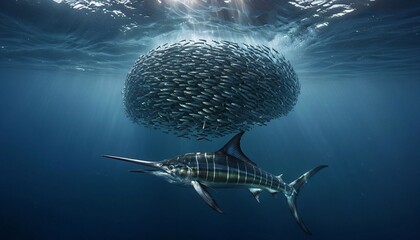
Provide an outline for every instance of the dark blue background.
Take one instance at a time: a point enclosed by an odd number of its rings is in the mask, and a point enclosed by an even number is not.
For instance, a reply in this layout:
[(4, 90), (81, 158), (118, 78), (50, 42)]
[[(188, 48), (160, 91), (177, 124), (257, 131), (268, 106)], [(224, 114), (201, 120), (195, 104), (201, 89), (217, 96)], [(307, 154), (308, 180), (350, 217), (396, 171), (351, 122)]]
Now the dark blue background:
[[(290, 215), (283, 195), (273, 199), (267, 192), (262, 195), (259, 205), (245, 189), (211, 191), (226, 214), (219, 215), (207, 207), (193, 189), (174, 186), (152, 176), (126, 172), (138, 166), (102, 158), (100, 154), (112, 154), (154, 160), (159, 160), (185, 152), (218, 150), (231, 136), (209, 142), (180, 139), (134, 125), (124, 115), (120, 91), (122, 87), (124, 75), (93, 75), (35, 71), (5, 72), (1, 73), (0, 97), (1, 109), (0, 131), (1, 175), (0, 235), (5, 239), (165, 239), (169, 238), (232, 239), (248, 238), (297, 239), (305, 237)], [(418, 105), (420, 85), (418, 80), (405, 79), (401, 81), (347, 81), (303, 82), (300, 100), (294, 111), (287, 117), (272, 122), (266, 127), (258, 127), (245, 134), (242, 142), (245, 153), (263, 168), (277, 174), (284, 173), (285, 181), (291, 181), (310, 168), (322, 164), (329, 164), (329, 168), (316, 175), (302, 191), (298, 200), (301, 215), (314, 234), (313, 239), (413, 239), (418, 232), (420, 203), (419, 173), (420, 113)]]
[[(272, 197), (267, 191), (263, 193), (259, 205), (246, 189), (220, 189), (210, 191), (225, 214), (218, 214), (209, 208), (192, 188), (173, 186), (153, 176), (126, 172), (139, 166), (103, 158), (102, 153), (157, 161), (187, 152), (218, 150), (231, 136), (215, 139), (211, 142), (182, 139), (136, 125), (126, 118), (121, 93), (126, 75), (135, 59), (144, 49), (130, 42), (131, 36), (109, 31), (112, 18), (82, 18), (83, 12), (68, 12), (68, 7), (45, 1), (35, 9), (23, 8), (25, 1), (14, 3), (2, 1), (0, 8), (0, 48), (0, 76), (0, 239), (263, 239), (307, 239), (291, 215), (283, 196)], [(302, 91), (295, 109), (287, 116), (270, 122), (267, 127), (256, 127), (244, 135), (242, 145), (245, 154), (262, 168), (274, 174), (283, 174), (284, 180), (290, 182), (311, 168), (325, 163), (330, 166), (312, 178), (299, 195), (298, 208), (303, 219), (313, 233), (312, 239), (417, 239), (420, 232), (420, 54), (420, 8), (416, 1), (377, 1), (374, 7), (357, 11), (319, 32), (309, 45), (295, 56), (289, 56), (301, 81)], [(36, 17), (57, 11), (60, 17), (47, 15), (45, 20)], [(150, 21), (160, 19), (156, 14)], [(43, 6), (56, 6), (52, 10)]]

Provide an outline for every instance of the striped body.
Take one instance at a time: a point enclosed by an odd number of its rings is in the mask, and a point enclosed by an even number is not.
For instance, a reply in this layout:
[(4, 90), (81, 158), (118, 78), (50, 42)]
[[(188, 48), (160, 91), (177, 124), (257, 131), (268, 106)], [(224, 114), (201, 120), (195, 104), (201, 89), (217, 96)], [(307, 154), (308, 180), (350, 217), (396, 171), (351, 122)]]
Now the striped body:
[(105, 157), (138, 164), (150, 167), (151, 169), (139, 169), (131, 170), (132, 172), (152, 174), (166, 179), (171, 183), (175, 183), (191, 185), (208, 206), (220, 213), (222, 212), (206, 187), (225, 188), (244, 187), (249, 189), (252, 194), (259, 203), (259, 193), (264, 189), (274, 194), (281, 191), (286, 198), (290, 210), (297, 223), (305, 233), (311, 234), (309, 230), (300, 218), (297, 211), (296, 204), (296, 198), (302, 186), (307, 183), (308, 179), (319, 171), (328, 166), (322, 165), (314, 168), (306, 172), (298, 178), (288, 184), (284, 182), (280, 176), (275, 176), (261, 169), (244, 154), (240, 147), (240, 140), (244, 132), (240, 132), (219, 150), (215, 152), (205, 152), (189, 153), (158, 162), (128, 158), (110, 155), (103, 155)]
[(281, 179), (263, 170), (255, 165), (220, 152), (209, 152), (199, 153), (189, 153), (173, 158), (169, 162), (175, 165), (180, 165), (184, 167), (174, 169), (176, 175), (177, 175), (186, 182), (197, 181), (207, 186), (218, 187), (237, 187), (260, 188), (264, 188), (272, 192), (277, 192), (285, 189), (286, 185)]

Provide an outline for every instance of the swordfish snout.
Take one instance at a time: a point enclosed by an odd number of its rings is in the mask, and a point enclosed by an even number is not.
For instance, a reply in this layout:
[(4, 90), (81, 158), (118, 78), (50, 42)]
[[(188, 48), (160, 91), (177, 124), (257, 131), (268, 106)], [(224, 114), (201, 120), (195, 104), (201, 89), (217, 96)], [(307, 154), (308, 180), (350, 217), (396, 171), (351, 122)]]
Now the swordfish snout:
[(122, 157), (110, 155), (103, 155), (103, 157), (119, 160), (134, 163), (139, 164), (150, 167), (158, 168), (162, 167), (162, 163), (158, 162), (149, 161), (136, 159)]

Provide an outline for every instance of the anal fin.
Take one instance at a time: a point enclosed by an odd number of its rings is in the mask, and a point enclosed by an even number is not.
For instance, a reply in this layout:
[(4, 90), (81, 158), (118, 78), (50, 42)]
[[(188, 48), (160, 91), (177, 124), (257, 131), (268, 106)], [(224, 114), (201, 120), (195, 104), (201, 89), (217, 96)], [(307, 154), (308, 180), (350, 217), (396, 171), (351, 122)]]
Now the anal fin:
[(262, 191), (264, 189), (256, 188), (249, 188), (250, 191), (253, 196), (254, 196), (258, 203), (260, 203), (259, 196), (259, 195)]
[(197, 181), (193, 181), (191, 182), (194, 188), (197, 192), (210, 207), (216, 211), (220, 213), (223, 213), (221, 209), (217, 206), (217, 204), (213, 198), (211, 196), (206, 189), (204, 185), (203, 185)]
[(280, 191), (270, 189), (268, 190), (272, 195), (272, 196), (276, 198), (276, 197), (279, 192)]

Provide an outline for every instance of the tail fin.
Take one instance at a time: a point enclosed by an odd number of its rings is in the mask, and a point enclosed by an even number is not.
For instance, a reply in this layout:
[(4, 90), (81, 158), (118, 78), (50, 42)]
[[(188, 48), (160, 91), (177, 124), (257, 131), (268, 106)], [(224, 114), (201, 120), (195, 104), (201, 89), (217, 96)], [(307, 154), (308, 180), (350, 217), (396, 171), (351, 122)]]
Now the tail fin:
[(297, 211), (296, 204), (296, 199), (302, 186), (306, 183), (307, 183), (308, 179), (314, 175), (319, 171), (324, 168), (328, 166), (326, 165), (322, 165), (315, 168), (314, 168), (300, 176), (300, 177), (289, 184), (290, 189), (286, 189), (285, 196), (286, 196), (289, 207), (293, 216), (301, 228), (306, 234), (311, 235), (312, 235), (308, 228), (306, 226), (300, 218)]

